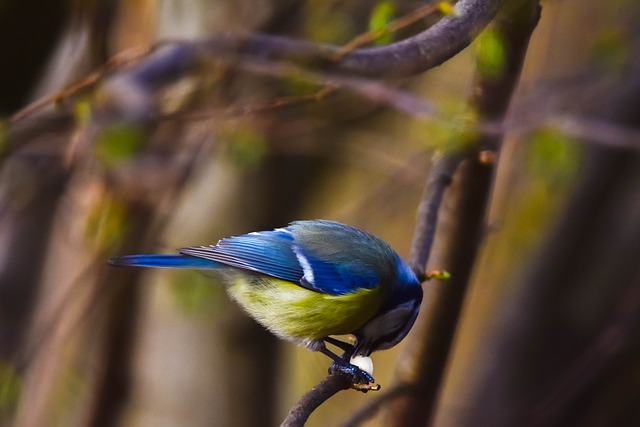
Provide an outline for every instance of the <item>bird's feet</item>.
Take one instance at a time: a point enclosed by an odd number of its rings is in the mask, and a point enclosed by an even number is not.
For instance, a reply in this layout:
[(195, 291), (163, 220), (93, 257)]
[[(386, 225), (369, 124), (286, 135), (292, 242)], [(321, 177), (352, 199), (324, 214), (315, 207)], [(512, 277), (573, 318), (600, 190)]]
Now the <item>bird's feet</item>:
[(380, 385), (376, 383), (373, 377), (368, 373), (357, 366), (354, 365), (343, 360), (335, 361), (329, 368), (329, 374), (339, 373), (348, 377), (351, 382), (351, 388), (364, 392), (380, 390)]

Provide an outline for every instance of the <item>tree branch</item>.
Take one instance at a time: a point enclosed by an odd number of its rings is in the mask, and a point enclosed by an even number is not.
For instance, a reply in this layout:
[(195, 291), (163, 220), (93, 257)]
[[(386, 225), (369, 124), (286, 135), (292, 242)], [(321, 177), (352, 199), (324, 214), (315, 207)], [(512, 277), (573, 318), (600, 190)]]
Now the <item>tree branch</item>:
[[(436, 400), (458, 321), (463, 299), (468, 285), (484, 231), (484, 220), (494, 173), (495, 163), (482, 161), (478, 155), (481, 150), (489, 149), (498, 153), (501, 138), (478, 135), (469, 145), (468, 149), (460, 153), (447, 154), (437, 162), (431, 171), (420, 207), (415, 236), (410, 259), (412, 268), (418, 272), (423, 272), (433, 244), (439, 208), (442, 203), (444, 191), (457, 165), (464, 162), (456, 173), (453, 190), (447, 196), (447, 207), (451, 210), (443, 240), (443, 267), (452, 273), (451, 282), (432, 291), (430, 309), (419, 327), (423, 338), (416, 341), (418, 349), (412, 349), (415, 353), (416, 367), (412, 376), (418, 389), (415, 395), (397, 402), (392, 408), (392, 413), (389, 418), (390, 425), (407, 426), (423, 426), (428, 423), (434, 413)], [(469, 101), (470, 105), (476, 109), (481, 120), (501, 120), (505, 114), (518, 79), (530, 36), (539, 19), (538, 2), (527, 0), (511, 3), (498, 19), (494, 28), (504, 42), (508, 42), (503, 73), (498, 79), (480, 74), (476, 77), (475, 89)]]
[(304, 425), (312, 412), (323, 403), (341, 390), (349, 389), (351, 385), (350, 380), (347, 376), (336, 373), (328, 375), (328, 376), (308, 392), (294, 405), (281, 425), (281, 427), (296, 427)]
[[(345, 51), (344, 47), (329, 45), (265, 34), (219, 35), (204, 39), (190, 41), (164, 42), (150, 50), (152, 54), (125, 72), (114, 74), (110, 85), (106, 86), (107, 91), (126, 86), (131, 93), (131, 100), (140, 103), (128, 111), (144, 116), (150, 113), (146, 109), (151, 103), (142, 101), (151, 95), (152, 91), (172, 82), (192, 71), (199, 64), (212, 60), (241, 58), (246, 60), (281, 61), (349, 76), (388, 77), (405, 77), (419, 74), (441, 64), (463, 50), (494, 17), (504, 0), (461, 0), (456, 4), (454, 13), (445, 17), (425, 31), (402, 41), (383, 46)], [(67, 96), (75, 87), (82, 88), (95, 83), (96, 78), (104, 77), (101, 71), (86, 80), (55, 95), (44, 98), (14, 115), (10, 121), (14, 123), (61, 96)], [(126, 85), (114, 84), (113, 79), (119, 83), (126, 82)]]
[(132, 77), (142, 85), (149, 87), (165, 84), (187, 72), (199, 61), (211, 58), (237, 57), (273, 61), (283, 61), (314, 67), (320, 67), (332, 72), (371, 77), (405, 77), (419, 74), (441, 64), (463, 50), (494, 17), (504, 0), (460, 0), (455, 7), (455, 13), (444, 17), (437, 23), (423, 32), (402, 41), (379, 47), (356, 49), (344, 55), (342, 47), (264, 34), (230, 35), (215, 36), (208, 39), (178, 43), (172, 48), (153, 56), (136, 68)]
[(421, 281), (426, 280), (425, 273), (425, 267), (429, 259), (435, 236), (438, 217), (438, 212), (442, 203), (445, 191), (452, 181), (454, 173), (463, 157), (458, 154), (449, 154), (438, 157), (429, 172), (424, 191), (417, 213), (417, 221), (410, 253), (409, 265)]

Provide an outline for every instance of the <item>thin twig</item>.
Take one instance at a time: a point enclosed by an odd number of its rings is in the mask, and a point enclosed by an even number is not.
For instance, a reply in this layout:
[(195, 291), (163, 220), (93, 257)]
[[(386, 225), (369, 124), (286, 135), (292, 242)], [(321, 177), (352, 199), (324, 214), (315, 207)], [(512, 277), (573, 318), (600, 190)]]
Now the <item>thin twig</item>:
[[(305, 70), (295, 65), (282, 62), (267, 62), (248, 59), (234, 64), (239, 68), (259, 74), (278, 77), (287, 76), (293, 76), (334, 89), (338, 87), (345, 88), (356, 93), (365, 98), (376, 103), (388, 106), (413, 117), (445, 120), (444, 116), (438, 114), (437, 109), (426, 100), (377, 80), (359, 77), (352, 77), (327, 72), (323, 73)], [(326, 97), (326, 92), (321, 94)]]
[(44, 96), (28, 105), (11, 116), (8, 123), (12, 124), (15, 123), (29, 116), (38, 110), (50, 104), (57, 104), (85, 89), (93, 87), (113, 71), (128, 65), (167, 44), (167, 42), (161, 42), (149, 47), (135, 47), (119, 53), (111, 58), (104, 64), (84, 78), (81, 81), (71, 84), (55, 93)]
[(449, 185), (453, 179), (453, 175), (458, 165), (463, 158), (460, 154), (456, 153), (439, 156), (431, 167), (425, 186), (423, 195), (418, 209), (416, 226), (413, 240), (410, 252), (409, 265), (417, 275), (421, 281), (425, 281), (425, 267), (429, 258), (435, 237), (439, 209), (442, 203), (445, 190)]
[(439, 2), (435, 2), (419, 8), (389, 23), (385, 28), (364, 33), (354, 38), (343, 46), (335, 55), (334, 60), (339, 61), (343, 57), (357, 48), (361, 47), (376, 40), (383, 34), (389, 34), (400, 30), (438, 11), (442, 8)]

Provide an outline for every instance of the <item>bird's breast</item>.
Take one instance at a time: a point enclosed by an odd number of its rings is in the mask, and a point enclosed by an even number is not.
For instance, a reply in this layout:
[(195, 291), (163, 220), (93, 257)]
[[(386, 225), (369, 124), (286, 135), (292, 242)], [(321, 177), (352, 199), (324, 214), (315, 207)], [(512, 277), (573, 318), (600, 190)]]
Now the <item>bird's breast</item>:
[(241, 274), (230, 280), (227, 290), (231, 297), (235, 300), (256, 320), (279, 337), (296, 342), (320, 339), (330, 335), (351, 334), (377, 313), (382, 303), (382, 293), (379, 288), (367, 289), (359, 289), (350, 294), (332, 295), (309, 290), (297, 284), (266, 276)]

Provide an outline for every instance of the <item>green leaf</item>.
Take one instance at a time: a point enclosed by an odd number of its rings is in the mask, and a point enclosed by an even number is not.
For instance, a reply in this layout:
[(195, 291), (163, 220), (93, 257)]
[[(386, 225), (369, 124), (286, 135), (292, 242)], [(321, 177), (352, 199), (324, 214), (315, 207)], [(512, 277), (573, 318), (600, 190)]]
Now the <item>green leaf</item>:
[(80, 126), (88, 123), (91, 117), (91, 100), (88, 96), (84, 96), (79, 98), (74, 104), (73, 108), (76, 124)]
[(529, 154), (529, 167), (532, 174), (543, 177), (549, 186), (553, 187), (566, 182), (575, 175), (578, 167), (579, 157), (574, 140), (556, 130), (549, 128), (543, 128), (532, 133)]
[(440, 13), (445, 16), (451, 15), (455, 15), (456, 11), (453, 4), (449, 1), (440, 1), (437, 6)]
[(380, 45), (391, 43), (393, 41), (394, 35), (386, 30), (388, 25), (396, 16), (397, 9), (394, 3), (389, 1), (382, 1), (375, 5), (370, 15), (368, 27), (370, 32), (375, 32), (379, 34), (374, 43)]
[(477, 50), (477, 63), (478, 71), (483, 78), (494, 80), (499, 79), (503, 74), (505, 70), (506, 51), (505, 42), (501, 35), (495, 31), (490, 29), (485, 31), (478, 37)]
[(112, 167), (116, 166), (140, 150), (142, 143), (144, 134), (142, 129), (136, 126), (125, 124), (118, 124), (102, 129), (95, 147), (95, 155), (105, 166)]

